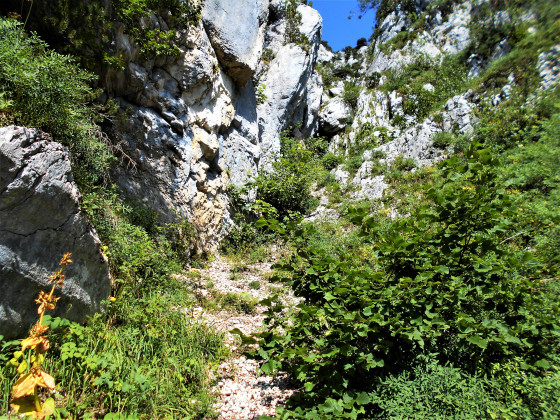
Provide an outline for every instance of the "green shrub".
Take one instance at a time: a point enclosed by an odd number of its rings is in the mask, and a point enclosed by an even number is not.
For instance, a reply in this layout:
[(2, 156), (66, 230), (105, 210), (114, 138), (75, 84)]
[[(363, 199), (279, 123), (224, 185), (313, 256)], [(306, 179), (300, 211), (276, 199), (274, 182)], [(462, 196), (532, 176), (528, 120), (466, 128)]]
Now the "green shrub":
[(329, 171), (335, 168), (341, 163), (342, 163), (343, 159), (342, 157), (333, 153), (327, 153), (322, 157), (321, 162), (324, 168)]
[(301, 47), (304, 51), (309, 52), (310, 42), (306, 35), (299, 30), (302, 20), (301, 14), (296, 10), (299, 4), (299, 0), (286, 0), (286, 19), (285, 42), (295, 44)]
[(268, 48), (265, 48), (262, 53), (261, 60), (267, 64), (269, 64), (275, 57), (275, 55), (272, 49)]
[[(202, 2), (191, 0), (90, 0), (66, 0), (44, 1), (40, 0), (29, 3), (29, 19), (26, 19), (26, 27), (37, 32), (57, 48), (81, 57), (88, 68), (99, 70), (100, 63), (124, 69), (121, 57), (114, 56), (114, 47), (111, 43), (118, 23), (124, 24), (124, 32), (131, 36), (138, 46), (143, 57), (148, 58), (154, 55), (178, 55), (179, 50), (176, 44), (177, 30), (198, 24), (201, 18)], [(0, 6), (7, 14), (21, 13), (23, 7), (20, 1), (7, 0), (5, 5)], [(166, 15), (162, 11), (168, 11), (166, 22), (171, 27), (163, 29), (153, 24), (150, 17), (154, 14)]]
[[(52, 134), (54, 140), (62, 143), (70, 149), (75, 169), (78, 165), (88, 171), (89, 176), (95, 179), (105, 176), (113, 158), (106, 144), (100, 140), (99, 129), (94, 123), (97, 114), (96, 109), (83, 105), (96, 96), (88, 84), (93, 81), (94, 77), (77, 66), (72, 58), (49, 51), (46, 44), (35, 35), (27, 36), (23, 30), (22, 25), (14, 20), (0, 18), (0, 89), (4, 102), (4, 111), (9, 113), (14, 123), (30, 127), (35, 127)], [(75, 170), (76, 175), (82, 173)]]
[(344, 88), (342, 94), (342, 98), (347, 104), (353, 108), (355, 108), (360, 94), (361, 88), (360, 86), (355, 84), (351, 82), (344, 82)]
[(313, 157), (321, 159), (327, 152), (329, 145), (329, 141), (324, 137), (319, 136), (317, 137), (310, 137), (303, 140), (304, 145), (305, 149), (312, 153)]
[(323, 84), (326, 88), (332, 87), (338, 79), (334, 74), (332, 66), (327, 63), (323, 64), (318, 62), (316, 69), (322, 78)]
[(257, 189), (257, 198), (272, 205), (278, 212), (280, 219), (293, 213), (305, 214), (309, 212), (314, 204), (310, 191), (312, 179), (307, 167), (299, 162), (295, 162), (291, 161), (286, 158), (281, 158), (274, 163), (272, 171), (263, 173), (259, 176), (255, 182)]
[(454, 137), (452, 133), (446, 132), (438, 132), (433, 135), (432, 140), (433, 146), (439, 149), (445, 149), (449, 147), (452, 143)]
[(259, 83), (256, 89), (255, 95), (256, 99), (256, 104), (259, 105), (266, 103), (267, 97), (264, 92), (266, 89), (266, 85), (262, 84), (264, 83)]
[[(411, 216), (383, 224), (368, 216), (368, 210), (355, 211), (351, 219), (361, 227), (363, 242), (371, 246), (374, 257), (357, 266), (349, 256), (351, 250), (342, 247), (328, 254), (302, 241), (298, 242), (297, 258), (280, 267), (290, 275), (292, 287), (297, 295), (306, 299), (290, 317), (276, 316), (282, 307), (273, 298), (269, 299), (268, 325), (269, 333), (262, 334), (259, 355), (265, 359), (262, 369), (267, 373), (280, 370), (289, 372), (300, 381), (306, 392), (295, 395), (286, 405), (291, 416), (304, 418), (311, 415), (334, 418), (346, 416), (372, 418), (378, 409), (374, 394), (383, 378), (398, 377), (411, 359), (422, 353), (435, 353), (440, 366), (452, 364), (468, 375), (490, 374), (491, 364), (522, 357), (526, 369), (546, 374), (558, 345), (558, 304), (546, 299), (545, 292), (534, 277), (523, 277), (520, 270), (539, 267), (531, 255), (521, 250), (512, 251), (506, 239), (511, 235), (513, 208), (507, 194), (496, 173), (498, 162), (489, 152), (472, 145), (462, 159), (452, 158), (442, 163), (438, 181), (424, 192), (424, 204), (412, 210)], [(450, 407), (441, 406), (441, 410), (477, 410), (468, 402), (454, 401)], [(304, 227), (294, 233), (303, 239), (307, 235)]]
[(393, 161), (391, 164), (396, 170), (401, 171), (409, 171), (413, 169), (417, 166), (417, 164), (415, 160), (411, 158), (406, 158), (405, 159), (403, 155), (398, 155)]
[(363, 156), (362, 154), (358, 154), (347, 158), (345, 166), (346, 166), (346, 170), (351, 173), (356, 173), (356, 172), (362, 165), (364, 161)]
[(371, 154), (371, 158), (374, 159), (382, 159), (386, 158), (386, 153), (381, 150), (373, 150)]
[(365, 84), (367, 88), (372, 89), (377, 88), (381, 79), (381, 73), (377, 72), (373, 72), (375, 73), (370, 74), (365, 77)]
[[(317, 168), (319, 164), (318, 159), (327, 148), (328, 144), (323, 137), (310, 138), (303, 141), (290, 137), (286, 131), (281, 135), (281, 150), (280, 155), (269, 171), (262, 171), (253, 184), (257, 191), (257, 199), (273, 206), (277, 211), (280, 219), (295, 214), (307, 214), (318, 202), (311, 196), (311, 186), (318, 173)], [(313, 149), (311, 150), (305, 147), (306, 143)]]
[(486, 418), (489, 411), (494, 411), (497, 404), (487, 390), (488, 382), (481, 378), (469, 375), (457, 368), (450, 366), (442, 366), (437, 361), (437, 355), (421, 356), (415, 360), (412, 368), (397, 375), (390, 375), (385, 379), (381, 381), (373, 395), (372, 403), (378, 405), (380, 412), (373, 418), (386, 419), (395, 419), (399, 418), (414, 419), (465, 419)]

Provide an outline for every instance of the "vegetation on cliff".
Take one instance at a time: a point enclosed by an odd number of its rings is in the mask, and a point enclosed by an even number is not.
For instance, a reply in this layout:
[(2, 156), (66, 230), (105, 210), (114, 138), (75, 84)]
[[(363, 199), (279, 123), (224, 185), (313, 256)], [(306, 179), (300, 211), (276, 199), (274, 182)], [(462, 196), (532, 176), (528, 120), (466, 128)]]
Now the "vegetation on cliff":
[[(386, 72), (383, 90), (403, 96), (405, 112), (420, 119), (437, 115), (448, 98), (471, 88), (477, 96), (476, 123), (470, 138), (452, 130), (434, 137), (434, 143), (451, 156), (437, 165), (422, 168), (401, 156), (389, 167), (378, 150), (372, 174), (385, 174), (390, 188), (380, 200), (344, 201), (351, 188), (337, 183), (330, 171), (342, 163), (352, 172), (362, 166), (364, 150), (391, 140), (387, 130), (364, 126), (345, 157), (330, 150), (326, 138), (295, 139), (287, 132), (272, 170), (262, 173), (245, 189), (231, 191), (236, 226), (223, 244), (225, 252), (245, 257), (273, 243), (284, 247), (287, 255), (277, 265), (274, 279), (292, 289), (302, 302), (288, 313), (275, 296), (265, 299), (268, 331), (254, 337), (242, 337), (245, 343), (261, 343), (253, 356), (261, 361), (264, 373), (288, 372), (301, 389), (278, 414), (282, 418), (554, 418), (560, 417), (560, 337), (559, 308), (560, 236), (560, 91), (538, 91), (540, 81), (536, 67), (539, 52), (553, 45), (560, 35), (560, 7), (543, 0), (507, 4), (507, 11), (516, 16), (530, 7), (537, 12), (536, 28), (531, 33), (521, 19), (497, 25), (484, 24), (495, 10), (484, 9), (472, 26), (473, 41), (466, 52), (435, 63), (422, 59), (399, 72)], [(116, 288), (104, 311), (82, 325), (44, 316), (43, 322), (52, 329), (50, 355), (41, 366), (58, 381), (57, 399), (59, 417), (136, 416), (146, 418), (205, 418), (213, 416), (209, 374), (226, 352), (222, 336), (184, 315), (196, 298), (175, 276), (189, 261), (195, 237), (187, 221), (161, 225), (155, 213), (122, 197), (111, 179), (111, 167), (126, 159), (99, 128), (112, 116), (112, 102), (96, 103), (95, 77), (86, 71), (97, 58), (119, 67), (119, 58), (112, 56), (108, 38), (99, 45), (94, 41), (123, 21), (146, 55), (174, 54), (173, 33), (135, 25), (156, 9), (169, 9), (186, 25), (198, 21), (200, 9), (189, 2), (137, 0), (113, 2), (111, 12), (102, 8), (103, 2), (88, 2), (99, 14), (86, 13), (70, 25), (76, 11), (64, 0), (36, 3), (18, 18), (49, 37), (60, 51), (82, 51), (80, 62), (54, 51), (16, 19), (0, 18), (0, 123), (40, 127), (71, 150), (84, 207), (101, 238)], [(0, 353), (1, 413), (7, 413), (10, 390), (18, 375), (6, 364), (22, 342), (2, 342)], [(477, 78), (467, 79), (466, 57), (474, 53), (487, 60), (494, 45), (506, 36), (510, 41), (511, 51), (489, 65)], [(322, 190), (341, 216), (337, 222), (300, 222), (318, 203), (312, 191)], [(378, 6), (379, 20), (397, 8), (412, 13), (416, 5), (408, 1), (362, 1), (364, 7)], [(338, 72), (327, 66), (322, 71), (332, 82), (359, 75), (358, 66)], [(347, 102), (356, 107), (361, 87), (347, 82), (343, 93)], [(289, 1), (290, 30), (297, 30), (297, 2)], [(509, 97), (491, 101), (514, 74)], [(410, 39), (399, 36), (385, 51), (389, 51)], [(434, 6), (447, 11), (453, 2), (437, 1)], [(290, 42), (303, 42), (296, 31), (287, 33)], [(372, 89), (382, 75), (364, 81)]]

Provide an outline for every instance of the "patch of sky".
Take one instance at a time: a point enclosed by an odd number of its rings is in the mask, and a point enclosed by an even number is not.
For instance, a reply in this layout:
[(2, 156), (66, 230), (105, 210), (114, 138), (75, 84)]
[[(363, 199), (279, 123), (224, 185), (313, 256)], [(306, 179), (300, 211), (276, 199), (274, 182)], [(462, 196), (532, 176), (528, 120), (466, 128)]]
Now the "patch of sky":
[(321, 15), (323, 19), (323, 24), (322, 39), (327, 41), (334, 51), (338, 51), (347, 46), (355, 47), (357, 39), (364, 38), (368, 39), (373, 32), (373, 28), (375, 24), (375, 11), (370, 10), (359, 19), (359, 8), (357, 0), (312, 0), (312, 5)]

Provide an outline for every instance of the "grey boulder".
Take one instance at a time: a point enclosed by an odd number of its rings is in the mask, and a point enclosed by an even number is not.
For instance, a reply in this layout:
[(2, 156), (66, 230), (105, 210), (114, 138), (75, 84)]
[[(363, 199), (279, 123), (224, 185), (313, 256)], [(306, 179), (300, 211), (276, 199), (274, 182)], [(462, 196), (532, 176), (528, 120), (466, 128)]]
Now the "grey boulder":
[(239, 85), (244, 86), (254, 73), (261, 55), (265, 28), (268, 16), (268, 0), (206, 0), (203, 10), (203, 23), (220, 63), (226, 71)]
[(319, 115), (321, 131), (328, 134), (334, 134), (344, 129), (351, 114), (351, 108), (341, 97), (336, 97), (329, 101)]
[(0, 334), (8, 338), (22, 336), (37, 319), (37, 306), (34, 301), (40, 290), (48, 290), (49, 275), (58, 269), (58, 263), (64, 253), (71, 252), (73, 262), (67, 269), (64, 290), (56, 289), (56, 295), (61, 297), (54, 314), (79, 321), (101, 309), (101, 301), (110, 295), (111, 285), (107, 260), (100, 251), (100, 241), (79, 206), (80, 194), (72, 177), (69, 154), (63, 146), (44, 137), (36, 130), (11, 126), (0, 128)]

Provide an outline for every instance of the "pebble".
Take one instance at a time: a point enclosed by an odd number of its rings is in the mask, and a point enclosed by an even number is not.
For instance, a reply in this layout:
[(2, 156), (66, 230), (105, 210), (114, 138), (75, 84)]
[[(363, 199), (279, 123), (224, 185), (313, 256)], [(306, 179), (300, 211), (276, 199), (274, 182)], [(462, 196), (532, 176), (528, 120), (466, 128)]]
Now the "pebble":
[[(263, 313), (265, 308), (257, 305), (255, 314), (246, 314), (223, 310), (219, 311), (207, 311), (200, 307), (195, 308), (187, 314), (226, 334), (226, 344), (234, 355), (219, 365), (217, 374), (218, 380), (212, 390), (218, 397), (214, 409), (219, 413), (218, 420), (254, 420), (263, 415), (275, 416), (277, 407), (283, 405), (288, 398), (296, 392), (287, 375), (282, 373), (274, 377), (266, 376), (258, 371), (259, 363), (239, 353), (238, 342), (239, 338), (229, 333), (232, 329), (237, 328), (247, 335), (258, 332), (262, 327), (265, 316)], [(223, 257), (219, 257), (205, 268), (196, 270), (201, 276), (194, 288), (201, 296), (208, 296), (211, 292), (205, 288), (206, 281), (211, 281), (215, 290), (221, 293), (247, 293), (260, 300), (265, 299), (273, 288), (277, 294), (277, 286), (268, 282), (265, 277), (270, 270), (271, 263), (246, 264), (232, 276), (234, 266)], [(300, 301), (284, 289), (283, 304), (294, 307)], [(249, 284), (256, 281), (262, 286), (258, 289), (251, 288)]]

